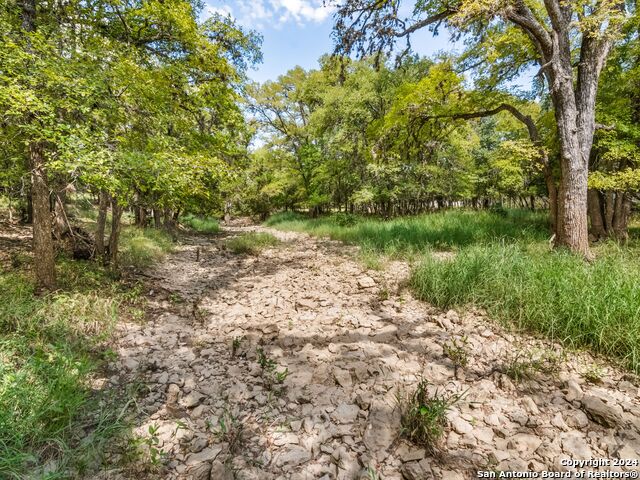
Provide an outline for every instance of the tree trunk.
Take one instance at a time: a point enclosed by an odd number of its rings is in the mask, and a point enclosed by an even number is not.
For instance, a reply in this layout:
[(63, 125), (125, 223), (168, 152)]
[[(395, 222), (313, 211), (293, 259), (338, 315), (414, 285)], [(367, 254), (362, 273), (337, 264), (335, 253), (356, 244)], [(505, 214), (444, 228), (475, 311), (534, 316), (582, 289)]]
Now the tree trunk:
[(117, 198), (113, 197), (111, 203), (112, 215), (111, 230), (109, 240), (109, 257), (111, 268), (116, 271), (118, 265), (118, 248), (121, 225), (122, 208), (118, 203)]
[[(28, 147), (28, 162), (31, 175), (31, 205), (33, 229), (34, 270), (38, 287), (49, 290), (55, 289), (56, 285), (55, 262), (55, 255), (52, 234), (52, 220), (50, 206), (50, 196), (45, 161), (43, 145), (36, 140), (30, 140)], [(36, 0), (21, 0), (19, 4), (22, 27), (26, 32), (36, 32)], [(30, 113), (26, 117), (26, 122), (31, 123), (35, 121), (34, 115)], [(31, 51), (30, 37), (26, 37), (28, 50)]]
[(173, 218), (171, 210), (167, 208), (165, 208), (163, 213), (164, 219), (164, 228), (169, 232), (171, 232), (173, 227)]
[(142, 228), (146, 227), (147, 219), (147, 213), (145, 208), (141, 206), (136, 206), (134, 207), (135, 217), (135, 225), (138, 227)]
[(104, 237), (109, 199), (107, 193), (104, 191), (99, 191), (99, 205), (96, 228), (95, 238), (96, 254), (98, 261), (104, 263), (105, 259), (105, 248)]
[(607, 237), (607, 232), (604, 221), (602, 206), (600, 200), (600, 195), (598, 191), (593, 189), (588, 189), (588, 206), (590, 222), (591, 226), (590, 233), (594, 240), (600, 240)]
[(153, 214), (154, 226), (157, 230), (158, 229), (162, 228), (161, 213), (159, 209), (155, 208), (152, 209)]
[(618, 240), (625, 241), (628, 239), (628, 234), (627, 227), (631, 204), (630, 199), (628, 194), (624, 192), (617, 192), (616, 196), (614, 217), (613, 224), (613, 233)]
[[(558, 203), (556, 245), (565, 247), (587, 258), (591, 257), (588, 238), (587, 195), (588, 161), (591, 145), (581, 142), (581, 135), (587, 143), (588, 131), (579, 136), (578, 116), (579, 110), (576, 104), (571, 67), (565, 69), (556, 65), (554, 75), (552, 79), (552, 97), (555, 109), (556, 122), (560, 144), (560, 165), (561, 171), (560, 186), (558, 194)], [(589, 119), (592, 123), (590, 139), (592, 142), (595, 117), (589, 118), (582, 117), (583, 128), (588, 128)]]
[(615, 201), (615, 197), (613, 191), (607, 191), (604, 196), (605, 200), (605, 208), (604, 210), (605, 214), (604, 218), (605, 222), (605, 228), (610, 235), (613, 231), (613, 225), (615, 209), (614, 207)]
[(52, 233), (52, 219), (50, 207), (50, 193), (48, 185), (42, 146), (39, 142), (29, 144), (29, 154), (31, 173), (31, 187), (33, 215), (33, 238), (34, 268), (38, 286), (44, 289), (51, 290), (56, 288), (55, 257)]
[(70, 233), (70, 227), (66, 208), (67, 198), (66, 186), (64, 180), (59, 180), (54, 183), (53, 208), (53, 220), (55, 236), (58, 240), (62, 240), (65, 236)]

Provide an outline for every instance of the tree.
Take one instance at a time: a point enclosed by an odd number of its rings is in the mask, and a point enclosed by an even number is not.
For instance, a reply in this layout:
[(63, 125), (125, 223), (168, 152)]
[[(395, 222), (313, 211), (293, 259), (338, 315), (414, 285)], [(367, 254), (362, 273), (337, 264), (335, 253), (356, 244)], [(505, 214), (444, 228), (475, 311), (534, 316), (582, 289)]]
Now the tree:
[[(247, 65), (259, 60), (259, 37), (238, 28), (231, 19), (217, 16), (199, 24), (199, 2), (150, 0), (125, 2), (90, 2), (44, 3), (31, 0), (11, 0), (0, 7), (0, 24), (6, 33), (0, 41), (0, 138), (7, 147), (2, 160), (12, 167), (5, 181), (15, 182), (28, 171), (32, 180), (28, 196), (33, 207), (35, 270), (40, 287), (55, 289), (54, 244), (52, 234), (52, 216), (68, 222), (63, 192), (69, 182), (100, 197), (96, 244), (99, 257), (108, 251), (112, 266), (117, 264), (118, 236), (123, 209), (133, 207), (142, 217), (147, 207), (162, 210), (166, 225), (170, 228), (181, 209), (219, 205), (221, 185), (237, 160), (245, 156), (249, 135), (238, 103)], [(113, 213), (110, 240), (105, 246), (104, 232), (109, 204)]]
[[(492, 62), (499, 67), (506, 67), (506, 71), (491, 77), (496, 85), (511, 78), (524, 67), (536, 62), (539, 67), (538, 76), (545, 78), (554, 107), (559, 144), (561, 177), (560, 181), (556, 243), (589, 258), (587, 210), (587, 189), (588, 165), (595, 129), (595, 109), (597, 88), (601, 71), (627, 17), (623, 1), (589, 3), (552, 0), (527, 2), (516, 0), (504, 2), (480, 2), (476, 0), (440, 1), (421, 1), (414, 4), (414, 20), (401, 20), (399, 10), (403, 2), (392, 0), (348, 0), (339, 7), (335, 29), (338, 40), (337, 53), (379, 54), (393, 46), (398, 38), (407, 37), (419, 29), (428, 28), (435, 32), (444, 24), (458, 35), (465, 35), (471, 51), (479, 52), (478, 45), (499, 37), (504, 41), (511, 32), (516, 32), (499, 53), (509, 52), (508, 63)], [(528, 40), (523, 46), (522, 35)]]

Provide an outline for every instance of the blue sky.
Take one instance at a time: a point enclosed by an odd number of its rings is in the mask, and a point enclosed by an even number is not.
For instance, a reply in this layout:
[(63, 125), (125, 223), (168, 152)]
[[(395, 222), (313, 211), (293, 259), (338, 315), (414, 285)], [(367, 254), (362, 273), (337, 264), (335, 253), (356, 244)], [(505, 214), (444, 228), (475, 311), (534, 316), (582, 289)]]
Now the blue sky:
[[(254, 70), (249, 72), (249, 76), (256, 81), (262, 82), (275, 79), (292, 67), (299, 65), (307, 69), (317, 67), (317, 60), (322, 54), (332, 52), (333, 45), (330, 35), (333, 23), (332, 10), (322, 5), (322, 0), (208, 0), (203, 16), (208, 16), (215, 12), (232, 15), (242, 26), (258, 31), (263, 37), (263, 63)], [(411, 39), (415, 51), (424, 55), (430, 55), (436, 52), (453, 48), (444, 33), (436, 37), (425, 31), (420, 32)]]

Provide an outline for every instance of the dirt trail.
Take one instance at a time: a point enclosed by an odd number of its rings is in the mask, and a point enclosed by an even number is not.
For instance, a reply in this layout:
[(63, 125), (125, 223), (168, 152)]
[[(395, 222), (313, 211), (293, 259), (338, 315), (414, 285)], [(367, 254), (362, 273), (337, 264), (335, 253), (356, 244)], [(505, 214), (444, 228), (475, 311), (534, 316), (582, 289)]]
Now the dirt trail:
[[(235, 479), (470, 479), (476, 470), (566, 470), (561, 459), (640, 458), (640, 408), (638, 387), (613, 368), (607, 368), (600, 385), (588, 384), (581, 375), (592, 361), (585, 355), (570, 355), (556, 376), (536, 374), (533, 379), (517, 384), (499, 370), (507, 357), (542, 344), (530, 338), (515, 337), (477, 314), (442, 313), (415, 299), (402, 286), (408, 272), (407, 266), (396, 262), (383, 272), (366, 271), (353, 258), (354, 248), (301, 234), (270, 231), (284, 243), (257, 256), (236, 255), (223, 249), (223, 237), (265, 227), (237, 227), (216, 238), (190, 237), (161, 265), (150, 272), (149, 319), (144, 325), (124, 324), (117, 345), (119, 375), (110, 379), (116, 384), (141, 380), (148, 388), (140, 401), (139, 435), (149, 437), (149, 425), (156, 429), (157, 446), (165, 452), (165, 466), (148, 478)], [(449, 427), (440, 453), (433, 455), (400, 439), (400, 417), (396, 400), (398, 389), (413, 389), (422, 376), (443, 391), (468, 393), (449, 413)], [(466, 335), (470, 362), (455, 377), (453, 363), (443, 355), (443, 344)], [(289, 372), (281, 386), (273, 372)]]

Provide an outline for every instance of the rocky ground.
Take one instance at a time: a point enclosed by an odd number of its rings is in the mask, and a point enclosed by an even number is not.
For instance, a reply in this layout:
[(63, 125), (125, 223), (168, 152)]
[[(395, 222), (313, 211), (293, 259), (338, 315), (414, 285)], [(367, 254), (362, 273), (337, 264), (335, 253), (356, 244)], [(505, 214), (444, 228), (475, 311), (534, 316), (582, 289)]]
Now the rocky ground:
[[(354, 260), (354, 248), (300, 234), (271, 231), (284, 242), (255, 256), (234, 254), (224, 249), (224, 237), (263, 227), (235, 227), (219, 237), (187, 238), (165, 262), (147, 273), (148, 318), (143, 324), (122, 324), (110, 381), (115, 386), (139, 381), (145, 387), (138, 403), (141, 412), (136, 433), (156, 450), (158, 467), (146, 475), (150, 478), (206, 480), (267, 479), (461, 479), (475, 477), (475, 470), (567, 470), (561, 459), (640, 458), (640, 405), (638, 384), (625, 373), (582, 354), (566, 354), (556, 345), (507, 332), (478, 313), (440, 312), (413, 298), (403, 286), (409, 267), (394, 261), (383, 271), (367, 271)], [(449, 410), (446, 436), (435, 454), (403, 440), (398, 397), (411, 392), (422, 377), (430, 382), (431, 392), (464, 393), (464, 397)], [(458, 362), (467, 365), (455, 368), (450, 347), (457, 346)], [(129, 478), (124, 471), (104, 473), (110, 478)]]

